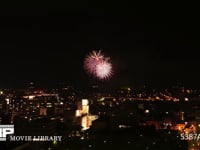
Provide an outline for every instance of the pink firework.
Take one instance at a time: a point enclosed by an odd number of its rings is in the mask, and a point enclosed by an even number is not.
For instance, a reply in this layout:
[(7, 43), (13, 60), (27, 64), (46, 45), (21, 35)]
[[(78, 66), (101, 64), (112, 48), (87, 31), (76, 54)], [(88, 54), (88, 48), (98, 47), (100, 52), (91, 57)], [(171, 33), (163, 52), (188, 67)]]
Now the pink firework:
[(93, 51), (85, 58), (84, 63), (84, 67), (87, 72), (92, 75), (98, 78), (99, 79), (107, 79), (111, 76), (112, 72), (112, 66), (110, 62), (109, 64), (109, 59), (104, 57), (104, 55), (100, 52), (102, 51)]
[(85, 59), (84, 63), (84, 67), (88, 73), (93, 74), (93, 75), (96, 74), (96, 67), (100, 61), (102, 61), (104, 56), (101, 54), (101, 51), (92, 51)]
[(104, 61), (100, 62), (96, 67), (96, 76), (100, 79), (106, 79), (110, 77), (112, 73), (112, 67), (111, 63)]

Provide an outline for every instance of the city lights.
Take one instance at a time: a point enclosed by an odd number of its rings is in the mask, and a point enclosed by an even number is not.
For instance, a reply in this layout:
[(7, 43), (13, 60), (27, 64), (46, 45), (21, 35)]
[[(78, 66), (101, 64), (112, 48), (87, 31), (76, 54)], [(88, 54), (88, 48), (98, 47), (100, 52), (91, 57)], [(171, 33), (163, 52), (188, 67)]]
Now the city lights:
[[(51, 92), (38, 92), (42, 90), (24, 92), (21, 97), (11, 96), (11, 94), (6, 94), (0, 101), (0, 110), (5, 113), (13, 113), (10, 119), (10, 123), (16, 125), (17, 133), (15, 134), (21, 134), (25, 132), (31, 134), (49, 134), (50, 131), (53, 136), (56, 131), (64, 135), (71, 140), (79, 139), (85, 142), (86, 140), (91, 139), (90, 130), (94, 132), (108, 131), (112, 135), (112, 131), (119, 132), (123, 132), (132, 134), (141, 140), (149, 137), (144, 131), (148, 131), (153, 134), (158, 134), (158, 136), (174, 136), (177, 140), (181, 140), (181, 135), (188, 135), (198, 133), (200, 127), (200, 123), (198, 113), (190, 113), (191, 108), (197, 112), (199, 107), (193, 107), (196, 101), (191, 98), (192, 92), (187, 94), (187, 99), (189, 96), (191, 101), (185, 102), (186, 97), (182, 98), (177, 96), (175, 97), (181, 101), (173, 101), (174, 96), (173, 93), (155, 92), (132, 92), (128, 87), (122, 92), (111, 93), (105, 94), (104, 92), (100, 93), (93, 93), (90, 95), (81, 95), (77, 90), (67, 95), (62, 93), (67, 91), (64, 89)], [(124, 143), (132, 146), (133, 142), (128, 139)], [(192, 115), (195, 115), (193, 120), (188, 120), (188, 116)], [(135, 127), (138, 131), (137, 135), (132, 132)], [(109, 144), (111, 139), (107, 139), (103, 141), (104, 145), (108, 145), (105, 141), (109, 140)], [(0, 118), (0, 122), (4, 122), (4, 117)], [(59, 146), (60, 142), (58, 142), (53, 146)], [(15, 116), (17, 116), (18, 122), (16, 122)], [(150, 142), (154, 144), (155, 139)], [(67, 128), (70, 124), (71, 129)], [(91, 148), (96, 147), (93, 144)], [(31, 124), (28, 126), (25, 124)]]

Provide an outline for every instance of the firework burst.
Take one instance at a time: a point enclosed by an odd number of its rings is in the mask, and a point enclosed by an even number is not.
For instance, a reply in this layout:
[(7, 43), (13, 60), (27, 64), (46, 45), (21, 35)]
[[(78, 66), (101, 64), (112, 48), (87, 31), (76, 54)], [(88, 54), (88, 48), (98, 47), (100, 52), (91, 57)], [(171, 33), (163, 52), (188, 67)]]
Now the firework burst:
[(104, 61), (100, 62), (96, 67), (96, 74), (99, 79), (109, 79), (107, 78), (111, 77), (112, 71), (112, 67), (111, 63)]
[(104, 56), (101, 52), (102, 51), (93, 51), (85, 58), (84, 63), (84, 67), (87, 72), (97, 78), (101, 80), (105, 79), (109, 79), (107, 78), (111, 77), (112, 73), (112, 65), (109, 61), (109, 58), (105, 57)]

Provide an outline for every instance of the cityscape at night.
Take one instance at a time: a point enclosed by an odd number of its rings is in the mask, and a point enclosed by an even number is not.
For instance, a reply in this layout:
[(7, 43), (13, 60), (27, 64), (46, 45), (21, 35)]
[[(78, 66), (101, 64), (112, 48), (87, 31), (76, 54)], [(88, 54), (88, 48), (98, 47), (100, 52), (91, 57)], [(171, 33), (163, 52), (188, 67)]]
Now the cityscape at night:
[(41, 7), (32, 5), (8, 5), (0, 9), (1, 22), (0, 27), (0, 64), (1, 69), (0, 80), (0, 149), (5, 150), (101, 150), (122, 150), (200, 150), (200, 74), (199, 70), (200, 62), (198, 51), (200, 47), (199, 42), (199, 26), (196, 21), (195, 9), (188, 12), (176, 8), (166, 9), (161, 7), (156, 9), (146, 8), (141, 9), (129, 6), (124, 7), (120, 5), (119, 9), (113, 5), (105, 7), (91, 7), (85, 4), (71, 4), (77, 7), (71, 7), (68, 3), (58, 7), (57, 3), (47, 6), (41, 3)]

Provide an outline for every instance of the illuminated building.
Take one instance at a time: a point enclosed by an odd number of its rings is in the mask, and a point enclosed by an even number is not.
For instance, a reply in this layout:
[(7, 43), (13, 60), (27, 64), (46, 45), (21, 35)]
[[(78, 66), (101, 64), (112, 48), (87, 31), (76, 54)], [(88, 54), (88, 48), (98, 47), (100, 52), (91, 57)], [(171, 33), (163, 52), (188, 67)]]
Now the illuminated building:
[(40, 115), (47, 115), (47, 108), (40, 108)]
[(89, 112), (89, 103), (87, 99), (82, 99), (82, 101), (80, 102), (78, 102), (78, 110), (76, 110), (76, 117), (79, 117), (83, 115), (87, 115)]
[(89, 113), (89, 109), (88, 100), (87, 99), (83, 99), (82, 102), (82, 114), (88, 114)]
[(78, 102), (78, 110), (76, 110), (76, 112), (75, 116), (77, 117), (81, 117), (80, 123), (82, 127), (82, 130), (86, 130), (89, 129), (92, 124), (92, 121), (96, 120), (98, 117), (93, 115), (89, 115), (89, 103), (88, 99), (82, 99), (82, 101), (80, 102)]
[(81, 117), (82, 113), (81, 115), (81, 110), (76, 110), (76, 112), (75, 116), (77, 117)]
[(89, 128), (89, 121), (88, 116), (83, 116), (81, 120), (82, 130), (85, 130)]
[(184, 130), (185, 126), (185, 124), (181, 123), (180, 124), (176, 124), (176, 127), (175, 125), (174, 129), (179, 131), (182, 132)]
[(184, 112), (181, 112), (181, 120), (184, 121)]

